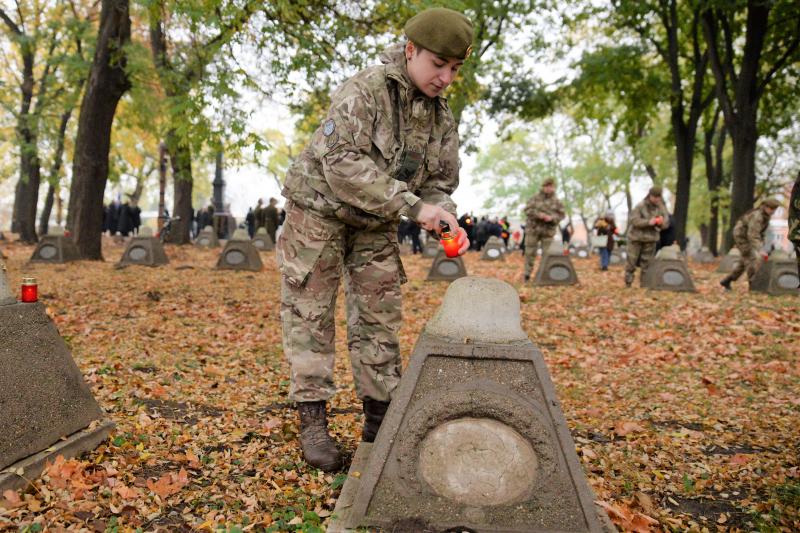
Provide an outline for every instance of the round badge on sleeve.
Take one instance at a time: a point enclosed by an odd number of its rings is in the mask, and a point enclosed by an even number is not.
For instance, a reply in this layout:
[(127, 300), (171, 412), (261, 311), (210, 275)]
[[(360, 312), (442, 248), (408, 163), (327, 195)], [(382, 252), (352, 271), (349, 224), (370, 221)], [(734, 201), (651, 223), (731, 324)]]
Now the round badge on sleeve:
[(328, 119), (323, 125), (323, 132), (324, 136), (328, 137), (334, 133), (335, 129), (335, 123), (333, 119)]

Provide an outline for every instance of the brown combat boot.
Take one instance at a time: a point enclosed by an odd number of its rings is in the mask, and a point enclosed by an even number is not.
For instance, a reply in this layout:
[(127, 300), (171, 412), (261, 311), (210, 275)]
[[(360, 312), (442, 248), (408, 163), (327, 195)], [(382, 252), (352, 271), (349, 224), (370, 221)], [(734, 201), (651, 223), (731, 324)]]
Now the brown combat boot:
[(326, 407), (326, 401), (316, 401), (314, 402), (297, 402), (297, 408), (301, 419), (300, 438), (304, 459), (309, 465), (327, 472), (338, 471), (342, 465), (341, 456), (332, 437), (328, 434)]
[(367, 442), (374, 442), (379, 429), (387, 411), (389, 406), (389, 402), (380, 401), (369, 398), (363, 399), (363, 408), (365, 420), (362, 432), (362, 441)]

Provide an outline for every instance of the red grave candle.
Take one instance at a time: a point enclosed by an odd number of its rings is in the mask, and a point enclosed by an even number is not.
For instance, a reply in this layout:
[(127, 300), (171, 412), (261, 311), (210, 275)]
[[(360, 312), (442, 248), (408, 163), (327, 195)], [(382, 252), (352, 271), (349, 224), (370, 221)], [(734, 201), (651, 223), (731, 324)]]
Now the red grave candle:
[(447, 257), (452, 258), (458, 257), (460, 247), (455, 234), (451, 233), (450, 226), (445, 223), (441, 223), (441, 243), (443, 246)]
[(38, 288), (37, 283), (35, 278), (31, 277), (27, 277), (22, 279), (21, 294), (21, 301), (24, 303), (33, 303), (38, 301)]

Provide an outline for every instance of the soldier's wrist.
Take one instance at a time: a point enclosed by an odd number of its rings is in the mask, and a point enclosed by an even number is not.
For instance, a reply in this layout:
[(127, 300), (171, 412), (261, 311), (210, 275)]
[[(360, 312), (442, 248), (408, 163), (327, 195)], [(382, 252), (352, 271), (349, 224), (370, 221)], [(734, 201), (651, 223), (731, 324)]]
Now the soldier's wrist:
[(403, 197), (406, 203), (400, 210), (400, 215), (406, 216), (415, 221), (417, 220), (424, 203), (420, 198), (412, 193), (408, 192), (403, 194)]

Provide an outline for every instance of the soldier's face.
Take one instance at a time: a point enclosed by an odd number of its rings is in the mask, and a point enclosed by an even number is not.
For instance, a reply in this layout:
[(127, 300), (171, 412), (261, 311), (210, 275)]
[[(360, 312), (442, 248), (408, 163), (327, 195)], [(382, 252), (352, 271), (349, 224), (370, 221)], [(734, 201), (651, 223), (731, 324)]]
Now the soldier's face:
[(463, 60), (443, 57), (422, 48), (417, 47), (410, 41), (406, 46), (407, 70), (412, 81), (421, 92), (431, 98), (438, 96), (455, 80), (458, 71), (463, 64)]
[(652, 196), (652, 194), (649, 198), (650, 202), (655, 205), (660, 205), (662, 201), (662, 197), (658, 196)]

